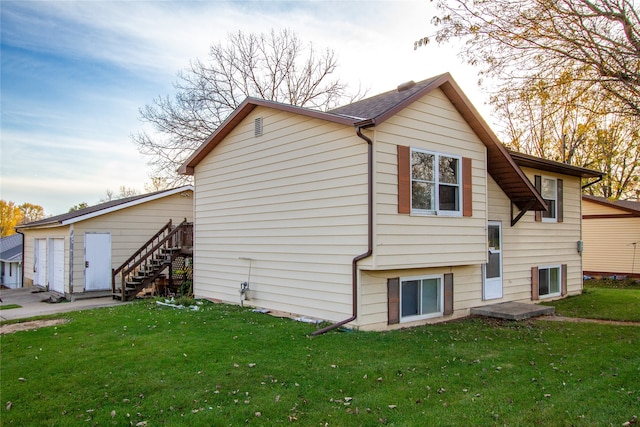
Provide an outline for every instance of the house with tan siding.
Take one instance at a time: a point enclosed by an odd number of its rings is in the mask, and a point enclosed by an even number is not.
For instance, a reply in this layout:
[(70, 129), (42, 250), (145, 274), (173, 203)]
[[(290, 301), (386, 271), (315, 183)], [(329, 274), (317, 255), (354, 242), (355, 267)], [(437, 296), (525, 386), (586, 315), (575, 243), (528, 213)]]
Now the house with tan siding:
[(112, 291), (112, 270), (118, 267), (133, 254), (159, 230), (170, 221), (175, 224), (193, 220), (193, 187), (189, 185), (182, 187), (119, 199), (22, 225), (16, 228), (24, 237), (24, 286), (38, 285), (69, 299)]
[(582, 292), (580, 209), (581, 179), (600, 176), (599, 172), (508, 153), (448, 73), (328, 111), (322, 112), (254, 98), (247, 98), (180, 168), (181, 173), (195, 176), (194, 294), (200, 297), (304, 315), (359, 329), (383, 330), (466, 317), (474, 307), (506, 301), (532, 302)]
[(583, 238), (584, 242), (583, 265), (584, 274), (592, 276), (623, 276), (640, 278), (640, 202), (619, 200), (613, 201), (600, 197), (583, 195)]

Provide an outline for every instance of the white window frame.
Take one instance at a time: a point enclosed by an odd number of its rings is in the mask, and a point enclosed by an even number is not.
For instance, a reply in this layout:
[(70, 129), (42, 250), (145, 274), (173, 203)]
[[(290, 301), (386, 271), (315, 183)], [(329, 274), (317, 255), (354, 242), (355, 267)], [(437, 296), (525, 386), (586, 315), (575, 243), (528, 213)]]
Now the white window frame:
[[(462, 156), (425, 150), (411, 147), (410, 156), (411, 210), (411, 214), (422, 215), (458, 216), (462, 216), (463, 191), (462, 184)], [(422, 180), (413, 179), (413, 152), (425, 153), (434, 156), (434, 184), (435, 188), (434, 193), (434, 205), (435, 209), (428, 210), (424, 209), (418, 209), (413, 207), (413, 182)], [(440, 210), (440, 176), (439, 169), (440, 163), (439, 161), (440, 157), (445, 157), (452, 158), (457, 160), (457, 171), (456, 169), (457, 184), (443, 183), (442, 185), (457, 187), (457, 202), (458, 210)]]
[[(540, 182), (541, 187), (540, 192), (542, 196), (545, 200), (552, 200), (556, 203), (554, 203), (553, 217), (544, 217), (549, 211), (542, 211), (542, 215), (541, 220), (542, 222), (557, 223), (558, 219), (558, 182), (557, 178), (548, 176), (541, 176), (541, 184)], [(544, 180), (549, 180), (553, 182), (553, 186), (552, 186), (554, 194), (554, 198), (552, 199), (544, 197), (543, 191), (544, 185)]]
[[(400, 323), (404, 323), (432, 318), (441, 317), (444, 315), (444, 277), (443, 273), (438, 275), (427, 275), (421, 276), (401, 277), (399, 281), (400, 286), (399, 287), (400, 301), (399, 309)], [(420, 280), (428, 280), (431, 279), (439, 279), (439, 290), (438, 288), (439, 299), (438, 303), (439, 311), (429, 313), (410, 316), (402, 316), (403, 298), (403, 286), (405, 282)], [(419, 298), (418, 304), (420, 304), (422, 298)]]
[[(538, 267), (538, 297), (541, 299), (551, 298), (561, 296), (562, 292), (562, 265), (556, 264), (558, 265), (546, 265)], [(540, 275), (543, 270), (550, 270), (555, 268), (559, 269), (558, 270), (558, 292), (543, 294), (540, 291)], [(549, 289), (551, 289), (551, 282), (549, 282)]]

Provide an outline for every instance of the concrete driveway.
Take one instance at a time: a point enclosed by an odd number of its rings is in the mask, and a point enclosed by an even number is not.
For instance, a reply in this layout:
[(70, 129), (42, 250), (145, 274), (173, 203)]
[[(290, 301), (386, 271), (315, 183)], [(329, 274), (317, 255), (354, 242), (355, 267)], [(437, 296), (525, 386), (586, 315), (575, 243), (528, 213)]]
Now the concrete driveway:
[(123, 304), (118, 300), (114, 300), (110, 294), (105, 296), (76, 299), (70, 302), (66, 301), (55, 303), (43, 302), (50, 299), (51, 294), (36, 287), (26, 287), (28, 288), (6, 289), (0, 290), (1, 306), (16, 304), (22, 307), (18, 308), (0, 310), (0, 321), (19, 319), (24, 319), (32, 317), (102, 307), (113, 306)]

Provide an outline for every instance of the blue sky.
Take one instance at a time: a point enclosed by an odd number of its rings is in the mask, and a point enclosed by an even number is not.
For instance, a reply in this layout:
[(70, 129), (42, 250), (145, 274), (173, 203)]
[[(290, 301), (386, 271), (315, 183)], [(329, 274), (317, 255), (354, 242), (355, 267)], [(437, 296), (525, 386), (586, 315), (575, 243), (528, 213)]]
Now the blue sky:
[(428, 1), (414, 2), (390, 1), (295, 2), (91, 1), (0, 1), (1, 6), (0, 191), (1, 198), (18, 204), (26, 202), (42, 205), (49, 216), (62, 213), (80, 202), (96, 204), (108, 189), (117, 191), (121, 185), (143, 191), (151, 173), (146, 158), (139, 154), (130, 136), (143, 128), (137, 110), (159, 96), (172, 95), (177, 73), (195, 58), (205, 59), (210, 44), (224, 41), (229, 31), (264, 32), (286, 28), (294, 30), (303, 41), (334, 49), (339, 57), (339, 77), (356, 87), (360, 84), (370, 89), (370, 95), (391, 89), (408, 80), (421, 80), (446, 71), (451, 73), (484, 116), (491, 123), (483, 107), (484, 98), (476, 88), (477, 72), (460, 63), (452, 46), (441, 48), (435, 45), (413, 51), (413, 40), (433, 31), (429, 24), (433, 11)]

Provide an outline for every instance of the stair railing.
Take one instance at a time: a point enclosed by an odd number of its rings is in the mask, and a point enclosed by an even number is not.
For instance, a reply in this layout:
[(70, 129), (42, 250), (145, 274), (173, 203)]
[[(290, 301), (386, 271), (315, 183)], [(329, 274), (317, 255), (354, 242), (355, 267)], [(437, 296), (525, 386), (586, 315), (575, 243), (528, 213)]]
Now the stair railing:
[(173, 229), (171, 220), (166, 224), (152, 237), (121, 265), (117, 268), (112, 270), (112, 292), (114, 296), (118, 293), (116, 287), (116, 277), (120, 275), (120, 293), (122, 302), (126, 299), (126, 283), (128, 278), (137, 272), (144, 262), (145, 271), (149, 268), (149, 261), (156, 255), (161, 254), (163, 249), (168, 253), (172, 250), (191, 250), (193, 239), (192, 231), (193, 227), (192, 223), (188, 223), (186, 220)]

